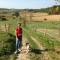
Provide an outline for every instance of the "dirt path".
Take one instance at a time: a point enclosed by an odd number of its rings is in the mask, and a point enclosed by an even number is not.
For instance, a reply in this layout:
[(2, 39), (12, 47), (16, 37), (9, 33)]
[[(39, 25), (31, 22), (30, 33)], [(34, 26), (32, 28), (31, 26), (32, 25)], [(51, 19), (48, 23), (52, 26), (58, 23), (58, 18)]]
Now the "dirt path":
[(26, 47), (26, 42), (27, 40), (24, 36), (23, 39), (23, 43), (22, 41), (23, 45), (21, 49), (22, 50), (20, 54), (18, 55), (16, 60), (30, 60), (28, 55)]
[[(47, 51), (43, 52), (41, 56), (41, 60), (52, 60), (52, 59), (49, 55)], [(42, 44), (39, 44), (41, 43), (36, 40), (38, 39), (35, 39), (32, 35), (31, 38), (37, 45), (40, 49), (44, 50), (44, 46), (43, 48)]]

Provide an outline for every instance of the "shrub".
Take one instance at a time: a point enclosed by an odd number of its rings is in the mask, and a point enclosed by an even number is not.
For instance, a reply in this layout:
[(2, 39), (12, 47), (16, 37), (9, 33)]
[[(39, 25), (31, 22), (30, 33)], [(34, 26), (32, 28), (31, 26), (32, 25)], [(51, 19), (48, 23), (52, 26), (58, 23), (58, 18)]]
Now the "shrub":
[(5, 21), (8, 20), (4, 17), (0, 18), (3, 20), (1, 21)]
[(44, 21), (47, 21), (47, 18), (44, 18)]
[(12, 34), (4, 32), (0, 32), (0, 56), (5, 55), (7, 55), (13, 53), (15, 50), (15, 36), (12, 35)]

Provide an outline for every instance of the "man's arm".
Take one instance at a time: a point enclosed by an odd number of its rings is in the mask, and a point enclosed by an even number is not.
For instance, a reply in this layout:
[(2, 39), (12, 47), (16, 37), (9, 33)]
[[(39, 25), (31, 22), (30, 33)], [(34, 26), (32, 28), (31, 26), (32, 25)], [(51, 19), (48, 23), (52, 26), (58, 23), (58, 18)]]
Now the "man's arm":
[(15, 29), (15, 34), (16, 38), (18, 38), (17, 35), (17, 33)]

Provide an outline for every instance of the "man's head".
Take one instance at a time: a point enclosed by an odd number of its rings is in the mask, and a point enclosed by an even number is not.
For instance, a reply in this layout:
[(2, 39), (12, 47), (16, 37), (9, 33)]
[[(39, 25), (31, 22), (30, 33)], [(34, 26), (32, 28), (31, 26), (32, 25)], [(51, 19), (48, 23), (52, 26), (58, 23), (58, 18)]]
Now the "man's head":
[(18, 23), (18, 27), (21, 27), (21, 23)]

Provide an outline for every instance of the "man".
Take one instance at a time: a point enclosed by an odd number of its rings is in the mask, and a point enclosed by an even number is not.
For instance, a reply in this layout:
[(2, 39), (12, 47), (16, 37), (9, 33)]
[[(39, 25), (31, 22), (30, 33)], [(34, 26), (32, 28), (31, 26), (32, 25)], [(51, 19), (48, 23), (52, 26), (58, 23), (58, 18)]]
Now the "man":
[(22, 30), (21, 23), (18, 23), (18, 26), (16, 28), (16, 53), (19, 52), (20, 47), (21, 49), (22, 41)]

